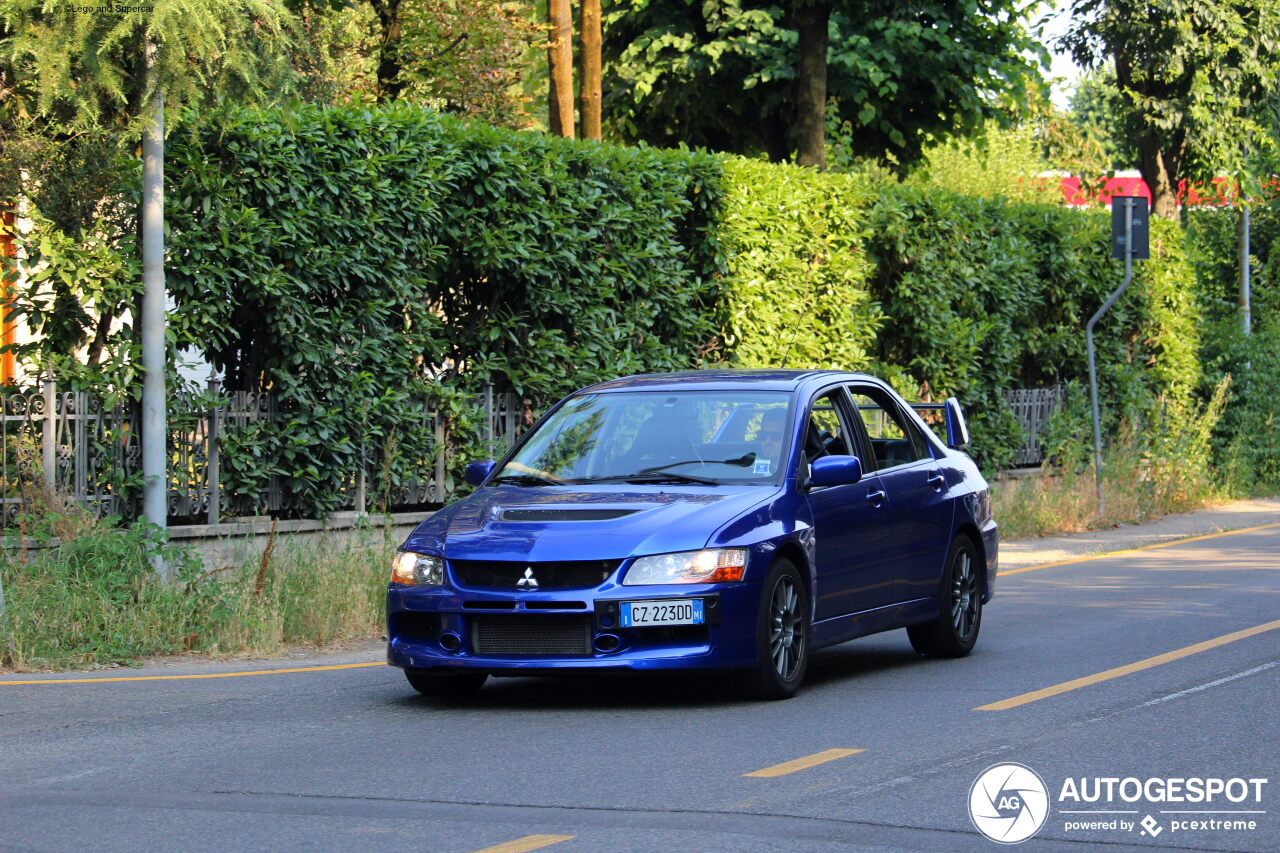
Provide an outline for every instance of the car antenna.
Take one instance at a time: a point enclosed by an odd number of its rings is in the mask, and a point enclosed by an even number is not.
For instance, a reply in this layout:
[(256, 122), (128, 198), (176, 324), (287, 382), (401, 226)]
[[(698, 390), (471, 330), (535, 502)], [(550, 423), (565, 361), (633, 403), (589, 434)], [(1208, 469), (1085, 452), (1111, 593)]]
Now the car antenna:
[(779, 368), (782, 369), (786, 368), (787, 359), (798, 334), (798, 329), (794, 329), (789, 341), (787, 345), (780, 363)]

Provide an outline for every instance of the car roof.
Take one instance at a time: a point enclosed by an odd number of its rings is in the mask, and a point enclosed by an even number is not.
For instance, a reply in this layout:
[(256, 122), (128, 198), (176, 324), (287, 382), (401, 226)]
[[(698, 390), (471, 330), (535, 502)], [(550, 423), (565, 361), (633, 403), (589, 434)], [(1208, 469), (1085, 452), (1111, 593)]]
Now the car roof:
[(808, 384), (829, 379), (846, 380), (875, 379), (869, 375), (844, 371), (764, 368), (760, 369), (724, 369), (633, 375), (610, 380), (582, 389), (579, 393), (630, 391), (703, 390), (764, 390), (793, 392)]

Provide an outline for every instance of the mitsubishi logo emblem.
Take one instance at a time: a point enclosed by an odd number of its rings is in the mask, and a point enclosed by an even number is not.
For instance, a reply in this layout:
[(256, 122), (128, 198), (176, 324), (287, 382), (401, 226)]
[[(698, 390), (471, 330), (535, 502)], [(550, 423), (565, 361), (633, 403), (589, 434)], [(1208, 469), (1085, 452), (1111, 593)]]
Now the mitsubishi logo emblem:
[(516, 584), (517, 588), (530, 589), (538, 589), (538, 581), (534, 576), (532, 566), (525, 568), (524, 576), (519, 579)]

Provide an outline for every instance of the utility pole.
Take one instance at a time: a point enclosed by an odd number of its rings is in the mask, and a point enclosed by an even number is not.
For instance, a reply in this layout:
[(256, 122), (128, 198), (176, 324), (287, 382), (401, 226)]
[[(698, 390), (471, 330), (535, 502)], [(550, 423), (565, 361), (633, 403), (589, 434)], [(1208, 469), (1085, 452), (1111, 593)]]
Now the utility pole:
[[(163, 533), (167, 530), (167, 499), (168, 495), (166, 399), (166, 301), (164, 271), (163, 197), (164, 119), (163, 95), (157, 86), (152, 96), (151, 115), (143, 135), (142, 250), (144, 292), (142, 302), (141, 333), (143, 380), (142, 417), (143, 507), (145, 520)], [(151, 560), (157, 572), (167, 581), (169, 572), (163, 558), (158, 554)], [(155, 45), (148, 45), (147, 65), (153, 64)]]
[(1085, 325), (1095, 452), (1095, 479), (1099, 516), (1105, 515), (1105, 498), (1103, 482), (1103, 453), (1096, 363), (1094, 343), (1094, 328), (1103, 316), (1123, 294), (1132, 281), (1134, 257), (1142, 259), (1149, 257), (1149, 227), (1147, 202), (1144, 197), (1112, 197), (1112, 239), (1113, 257), (1125, 259), (1125, 273), (1120, 287), (1113, 291)]

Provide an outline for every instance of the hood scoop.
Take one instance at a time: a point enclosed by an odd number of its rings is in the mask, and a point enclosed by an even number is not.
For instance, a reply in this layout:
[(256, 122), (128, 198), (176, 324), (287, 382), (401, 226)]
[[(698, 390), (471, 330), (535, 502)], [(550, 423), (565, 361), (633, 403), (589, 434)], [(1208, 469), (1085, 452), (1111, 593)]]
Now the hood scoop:
[(619, 508), (511, 508), (502, 510), (499, 517), (502, 521), (533, 522), (603, 521), (617, 519), (639, 512), (639, 509)]

